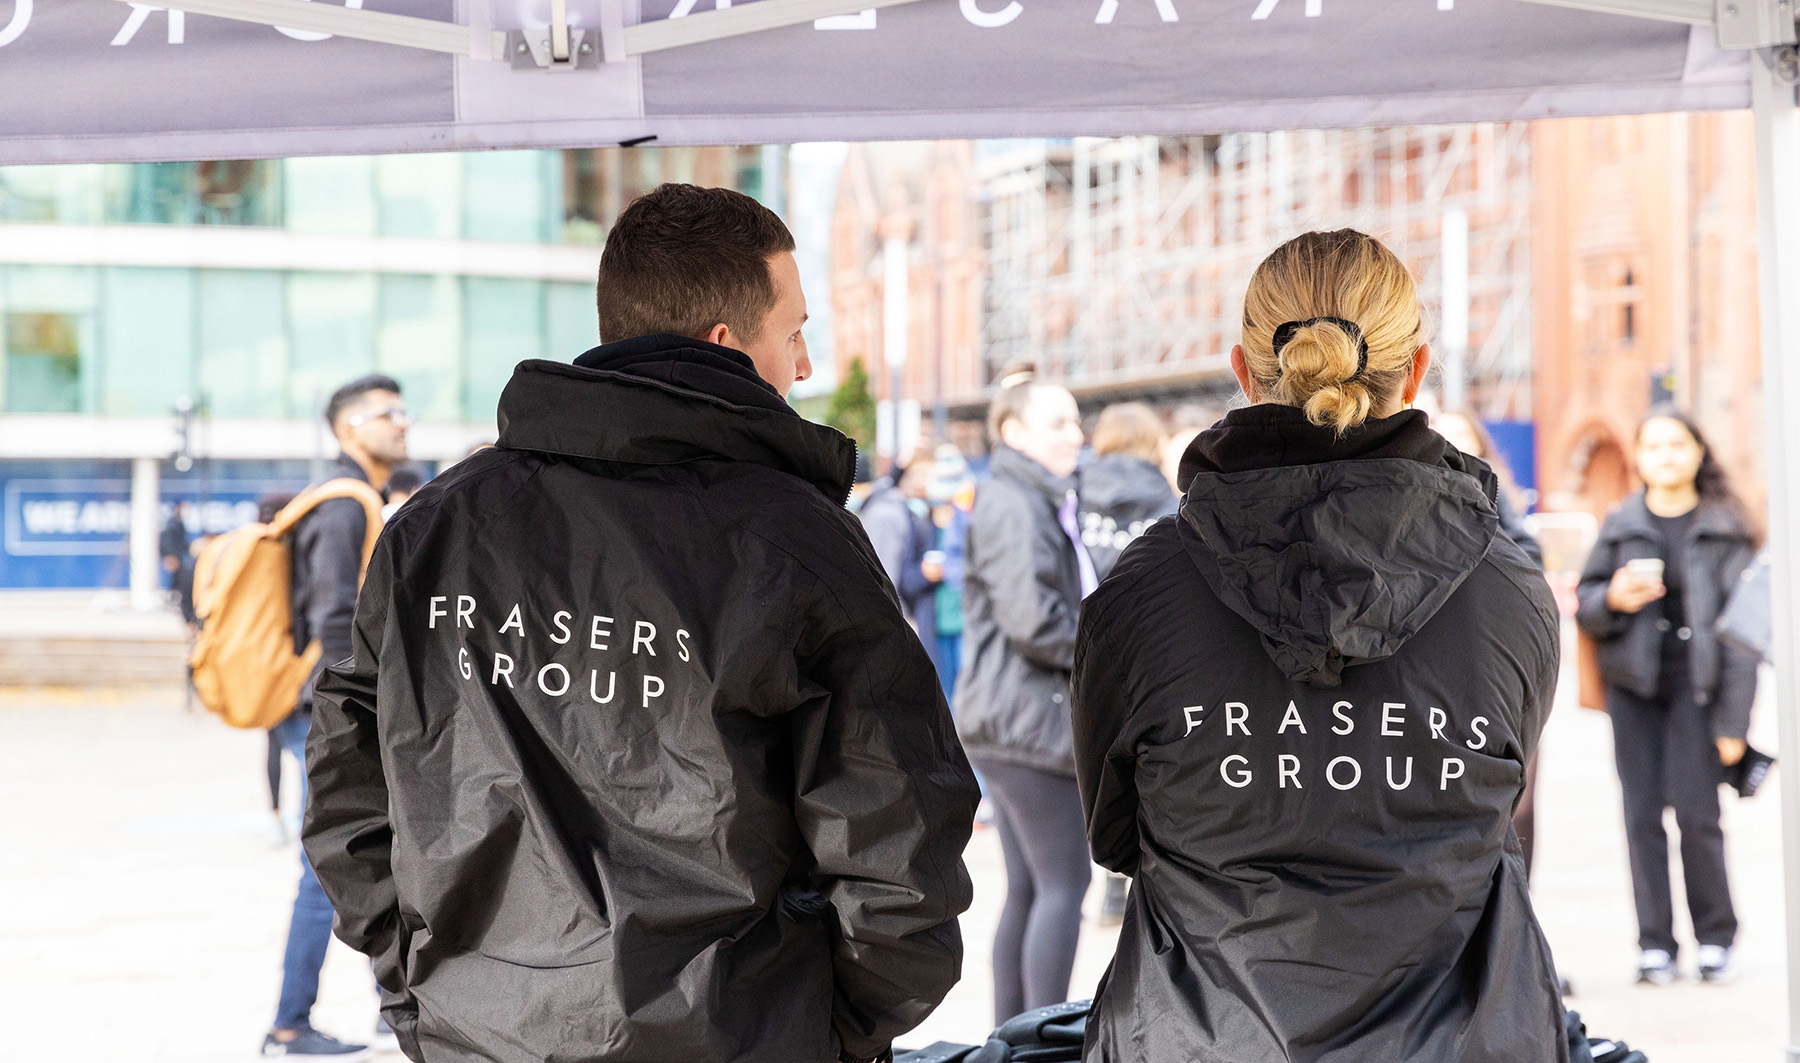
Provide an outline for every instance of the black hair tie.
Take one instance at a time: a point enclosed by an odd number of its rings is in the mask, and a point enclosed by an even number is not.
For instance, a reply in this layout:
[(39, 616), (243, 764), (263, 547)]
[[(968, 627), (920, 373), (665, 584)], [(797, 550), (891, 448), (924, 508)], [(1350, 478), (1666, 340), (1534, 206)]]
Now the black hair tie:
[(1282, 349), (1299, 329), (1322, 323), (1332, 323), (1344, 331), (1357, 345), (1359, 362), (1356, 371), (1346, 382), (1361, 376), (1366, 369), (1368, 358), (1368, 347), (1360, 328), (1355, 322), (1335, 316), (1320, 316), (1302, 321), (1291, 321), (1283, 323), (1275, 329), (1273, 339), (1273, 352), (1278, 358)]

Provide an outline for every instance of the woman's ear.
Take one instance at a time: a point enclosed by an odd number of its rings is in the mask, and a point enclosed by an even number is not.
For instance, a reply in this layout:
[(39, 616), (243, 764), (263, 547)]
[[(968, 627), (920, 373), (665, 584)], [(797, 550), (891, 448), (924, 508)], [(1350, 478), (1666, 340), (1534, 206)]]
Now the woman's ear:
[(1233, 345), (1230, 356), (1231, 368), (1246, 397), (1253, 405), (1262, 401), (1255, 379), (1247, 367), (1242, 344)]
[(1421, 344), (1414, 354), (1403, 390), (1404, 403), (1409, 406), (1416, 400), (1431, 366), (1430, 348), (1428, 344)]

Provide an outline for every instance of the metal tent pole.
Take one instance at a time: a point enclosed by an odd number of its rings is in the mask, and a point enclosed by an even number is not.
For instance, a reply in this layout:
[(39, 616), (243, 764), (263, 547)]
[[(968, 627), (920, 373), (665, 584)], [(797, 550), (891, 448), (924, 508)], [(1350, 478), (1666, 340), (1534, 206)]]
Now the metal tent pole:
[(1796, 614), (1796, 536), (1800, 534), (1800, 427), (1793, 416), (1800, 410), (1800, 114), (1792, 78), (1793, 47), (1760, 49), (1753, 57), (1753, 109), (1755, 117), (1760, 301), (1770, 524), (1774, 563), (1774, 645), (1780, 737), (1782, 829), (1786, 883), (1787, 956), (1789, 1004), (1788, 1063), (1800, 1063), (1800, 671), (1800, 614)]

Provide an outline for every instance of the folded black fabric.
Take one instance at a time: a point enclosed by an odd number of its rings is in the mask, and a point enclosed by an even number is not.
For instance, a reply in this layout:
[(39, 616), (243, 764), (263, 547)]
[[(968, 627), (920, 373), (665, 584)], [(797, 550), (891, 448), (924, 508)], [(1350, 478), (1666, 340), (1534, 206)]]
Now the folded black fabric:
[(1727, 783), (1737, 790), (1741, 798), (1753, 797), (1766, 779), (1769, 771), (1775, 762), (1775, 758), (1746, 745), (1745, 753), (1736, 764), (1726, 767), (1725, 772)]

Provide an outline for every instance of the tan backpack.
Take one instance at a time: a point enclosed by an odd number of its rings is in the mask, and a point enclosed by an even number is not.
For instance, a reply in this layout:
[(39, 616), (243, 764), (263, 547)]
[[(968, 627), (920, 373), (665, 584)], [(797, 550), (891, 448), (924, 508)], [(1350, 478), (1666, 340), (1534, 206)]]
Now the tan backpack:
[(290, 532), (297, 523), (321, 503), (336, 498), (355, 498), (365, 507), (366, 531), (362, 554), (363, 576), (382, 528), (382, 496), (369, 484), (349, 477), (330, 480), (299, 495), (266, 524), (251, 523), (214, 538), (201, 550), (195, 566), (194, 606), (203, 625), (190, 656), (193, 685), (205, 706), (234, 727), (266, 729), (280, 722), (296, 707), (301, 689), (323, 652), (316, 637), (302, 654), (293, 653)]

